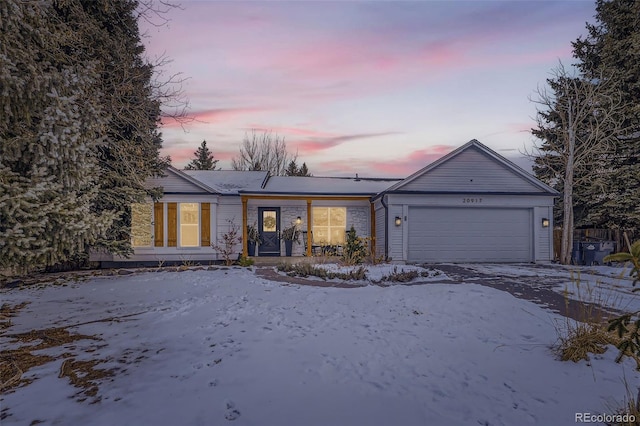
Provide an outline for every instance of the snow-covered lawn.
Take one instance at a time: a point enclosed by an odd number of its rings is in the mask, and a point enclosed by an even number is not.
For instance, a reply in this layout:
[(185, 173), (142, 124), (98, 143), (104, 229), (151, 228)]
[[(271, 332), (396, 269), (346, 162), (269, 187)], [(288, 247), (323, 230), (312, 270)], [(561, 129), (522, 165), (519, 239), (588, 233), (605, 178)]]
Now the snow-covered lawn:
[[(575, 413), (611, 413), (625, 398), (625, 379), (633, 389), (640, 381), (633, 363), (614, 364), (615, 347), (588, 363), (558, 362), (548, 347), (556, 341), (555, 327), (565, 320), (533, 303), (517, 299), (505, 292), (475, 284), (432, 284), (333, 288), (303, 286), (266, 281), (247, 269), (147, 273), (94, 279), (65, 286), (4, 290), (0, 294), (3, 304), (30, 303), (16, 314), (0, 339), (4, 351), (41, 342), (19, 343), (9, 335), (64, 326), (70, 333), (96, 337), (101, 340), (84, 339), (36, 351), (56, 359), (30, 369), (22, 377), (34, 381), (2, 394), (2, 425), (29, 425), (39, 421), (47, 425), (385, 425), (574, 425)], [(95, 369), (113, 369), (113, 376), (95, 380), (99, 391), (89, 396), (70, 384), (68, 370), (74, 361), (100, 360)]]

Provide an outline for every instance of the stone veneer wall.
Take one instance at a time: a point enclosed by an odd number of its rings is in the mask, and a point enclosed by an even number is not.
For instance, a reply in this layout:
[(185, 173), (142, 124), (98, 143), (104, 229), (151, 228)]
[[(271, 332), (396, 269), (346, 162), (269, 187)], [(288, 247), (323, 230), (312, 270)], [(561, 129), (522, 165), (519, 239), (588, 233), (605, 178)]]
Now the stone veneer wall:
[[(281, 207), (281, 231), (295, 224), (297, 217), (301, 217), (302, 221), (298, 228), (301, 231), (306, 230), (306, 205), (304, 206), (285, 206)], [(302, 240), (302, 235), (299, 236), (299, 244), (294, 241), (292, 248), (292, 256), (304, 256), (304, 243)], [(285, 257), (285, 249), (284, 240), (281, 240), (281, 255)]]
[(362, 237), (370, 237), (370, 206), (364, 207), (347, 207), (347, 222), (346, 226), (348, 231), (353, 225), (354, 226), (357, 236)]

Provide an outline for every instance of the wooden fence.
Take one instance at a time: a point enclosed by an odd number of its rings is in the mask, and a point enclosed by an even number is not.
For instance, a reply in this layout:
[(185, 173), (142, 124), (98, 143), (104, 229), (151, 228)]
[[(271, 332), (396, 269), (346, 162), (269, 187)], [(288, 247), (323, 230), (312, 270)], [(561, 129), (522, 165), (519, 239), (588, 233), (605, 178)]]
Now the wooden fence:
[[(607, 240), (608, 241), (615, 241), (615, 252), (623, 251), (628, 252), (628, 248), (624, 238), (623, 231), (619, 230), (603, 229), (575, 229), (573, 237), (574, 241), (590, 240), (599, 241)], [(559, 259), (559, 255), (561, 248), (562, 228), (557, 228), (553, 232), (554, 259)], [(635, 233), (627, 231), (627, 235), (631, 243), (640, 238), (640, 233)]]

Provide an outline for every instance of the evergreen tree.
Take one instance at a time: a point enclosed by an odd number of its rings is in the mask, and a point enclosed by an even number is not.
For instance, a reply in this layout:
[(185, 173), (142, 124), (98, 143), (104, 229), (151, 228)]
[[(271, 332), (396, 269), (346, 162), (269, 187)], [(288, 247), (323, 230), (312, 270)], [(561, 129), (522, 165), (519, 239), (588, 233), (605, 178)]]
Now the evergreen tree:
[(51, 4), (37, 4), (10, 0), (0, 4), (0, 80), (3, 89), (0, 95), (0, 206), (0, 266), (22, 272), (40, 266), (50, 265), (83, 254), (87, 245), (94, 243), (115, 218), (111, 211), (96, 211), (98, 192), (95, 184), (100, 174), (95, 150), (105, 141), (101, 129), (107, 124), (100, 104), (94, 95), (95, 83), (99, 77), (94, 62), (77, 63), (60, 49), (75, 42), (75, 33), (58, 20)]
[(85, 254), (88, 246), (100, 247), (115, 253), (126, 254), (130, 252), (130, 205), (158, 192), (144, 187), (146, 177), (160, 175), (168, 160), (159, 157), (161, 140), (157, 127), (160, 115), (160, 96), (152, 81), (153, 67), (145, 61), (136, 18), (137, 2), (132, 0), (76, 0), (32, 2), (5, 0), (0, 5), (0, 267), (26, 269), (54, 264)]
[(306, 163), (304, 163), (299, 168), (295, 160), (290, 161), (290, 162), (285, 170), (285, 175), (288, 176), (312, 176), (309, 172)]
[(201, 143), (199, 148), (194, 152), (194, 157), (191, 161), (185, 168), (185, 170), (216, 170), (216, 166), (219, 160), (214, 159), (214, 154), (207, 148), (206, 140)]
[(303, 163), (299, 170), (299, 176), (312, 176), (309, 172), (309, 171), (305, 161)]
[(574, 55), (579, 61), (577, 65), (581, 72), (588, 78), (603, 78), (611, 81), (615, 90), (621, 93), (626, 106), (623, 114), (622, 125), (625, 132), (618, 137), (612, 149), (603, 161), (609, 164), (603, 189), (588, 200), (589, 220), (593, 225), (636, 232), (640, 232), (640, 172), (640, 65), (640, 2), (632, 0), (596, 0), (596, 24), (587, 24), (588, 36), (579, 39), (573, 43)]

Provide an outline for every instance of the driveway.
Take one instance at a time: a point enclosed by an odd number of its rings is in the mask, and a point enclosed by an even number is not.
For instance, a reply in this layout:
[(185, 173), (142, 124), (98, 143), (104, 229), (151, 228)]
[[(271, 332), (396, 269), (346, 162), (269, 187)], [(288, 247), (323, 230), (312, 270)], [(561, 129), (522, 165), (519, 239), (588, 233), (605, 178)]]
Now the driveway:
[(607, 318), (619, 314), (624, 311), (640, 309), (640, 293), (633, 293), (632, 280), (628, 278), (628, 269), (602, 266), (596, 267), (567, 266), (552, 264), (438, 264), (429, 266), (442, 270), (454, 283), (474, 283), (505, 291), (518, 298), (531, 301), (563, 316), (581, 321), (585, 321), (585, 305), (590, 307), (589, 314), (595, 317)]

